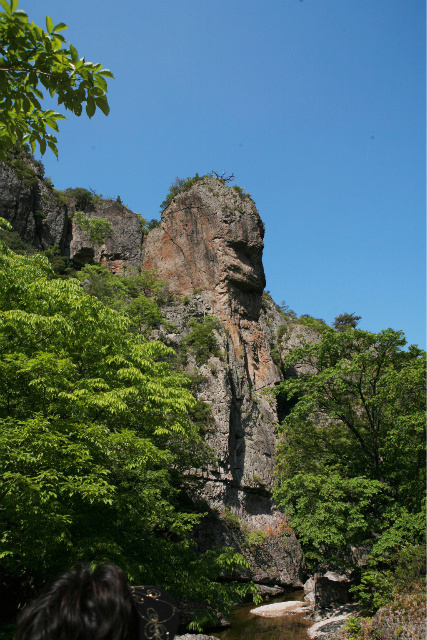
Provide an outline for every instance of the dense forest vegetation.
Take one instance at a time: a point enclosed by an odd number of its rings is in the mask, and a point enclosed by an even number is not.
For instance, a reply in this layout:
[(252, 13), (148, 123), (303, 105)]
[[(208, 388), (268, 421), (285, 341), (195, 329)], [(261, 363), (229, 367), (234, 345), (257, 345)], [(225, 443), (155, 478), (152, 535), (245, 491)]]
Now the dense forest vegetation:
[(298, 365), (298, 376), (290, 375), (276, 390), (279, 400), (287, 406), (287, 415), (281, 426), (275, 498), (280, 506), (288, 513), (312, 570), (335, 566), (356, 569), (358, 584), (353, 587), (354, 597), (361, 603), (365, 613), (370, 614), (397, 598), (402, 608), (402, 597), (418, 598), (425, 588), (425, 380), (426, 354), (415, 346), (407, 348), (403, 333), (389, 329), (376, 334), (356, 329), (354, 314), (343, 314), (336, 319), (335, 329), (313, 319), (304, 319), (305, 323), (318, 332), (320, 341), (291, 350), (284, 366), (293, 372)]
[[(189, 534), (203, 516), (203, 505), (189, 498), (197, 493), (197, 479), (189, 470), (204, 467), (213, 457), (201, 438), (201, 425), (192, 416), (196, 403), (190, 389), (191, 378), (173, 368), (175, 353), (161, 342), (145, 340), (145, 330), (162, 322), (154, 296), (159, 287), (151, 274), (124, 278), (115, 277), (103, 266), (89, 266), (75, 278), (56, 278), (47, 258), (41, 255), (18, 255), (0, 243), (0, 346), (1, 351), (0, 402), (0, 487), (2, 496), (0, 558), (1, 584), (10, 601), (22, 601), (48, 579), (78, 561), (113, 562), (124, 568), (132, 582), (162, 584), (183, 600), (208, 603), (208, 608), (200, 612), (196, 624), (204, 622), (252, 589), (251, 585), (219, 582), (220, 573), (246, 564), (244, 559), (228, 548), (198, 556)], [(107, 295), (113, 307), (125, 306), (125, 311), (113, 309), (97, 299)], [(140, 293), (149, 289), (153, 297)]]

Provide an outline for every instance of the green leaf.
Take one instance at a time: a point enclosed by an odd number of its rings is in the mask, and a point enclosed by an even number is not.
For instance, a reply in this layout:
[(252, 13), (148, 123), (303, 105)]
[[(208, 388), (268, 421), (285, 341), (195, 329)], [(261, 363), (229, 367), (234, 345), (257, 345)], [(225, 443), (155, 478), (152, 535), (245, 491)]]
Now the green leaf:
[(66, 24), (62, 22), (60, 22), (53, 28), (53, 32), (55, 32), (65, 30), (68, 28)]
[(14, 13), (17, 8), (19, 3), (19, 0), (11, 0), (11, 9)]
[(48, 16), (46, 16), (46, 24), (47, 32), (50, 34), (52, 32), (53, 28), (53, 23), (52, 19)]
[(62, 45), (63, 41), (64, 43), (64, 38), (62, 38), (57, 36), (53, 36), (52, 41), (52, 47), (54, 51), (61, 49)]
[(26, 12), (18, 9), (14, 12), (14, 16), (18, 17), (22, 22), (27, 22), (28, 20), (28, 16)]
[(11, 8), (7, 0), (0, 0), (0, 3), (6, 12), (6, 13), (11, 14)]
[(73, 63), (76, 63), (79, 59), (77, 50), (70, 43), (70, 50), (71, 56)]
[(112, 73), (109, 69), (103, 69), (97, 73), (99, 74), (97, 75), (101, 75), (108, 78), (114, 79), (114, 75)]
[(48, 141), (48, 145), (51, 150), (52, 150), (58, 160), (58, 151), (56, 145), (52, 142)]
[(108, 91), (107, 90), (107, 83), (105, 79), (101, 76), (100, 77), (99, 74), (95, 76), (95, 84), (104, 92)]
[(96, 105), (94, 100), (92, 96), (89, 96), (87, 100), (86, 108), (86, 112), (89, 118), (91, 118), (94, 114), (96, 110)]
[(104, 115), (108, 116), (110, 112), (110, 108), (106, 99), (102, 97), (96, 97), (95, 100), (96, 104), (99, 108), (104, 114)]

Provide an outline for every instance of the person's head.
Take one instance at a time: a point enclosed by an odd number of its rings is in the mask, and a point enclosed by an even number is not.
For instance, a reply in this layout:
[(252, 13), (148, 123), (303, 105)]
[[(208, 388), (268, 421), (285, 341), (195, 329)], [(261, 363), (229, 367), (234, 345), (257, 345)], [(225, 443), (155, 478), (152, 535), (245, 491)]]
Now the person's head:
[(168, 593), (154, 587), (129, 587), (125, 574), (119, 567), (107, 564), (99, 567), (93, 571), (87, 566), (81, 565), (61, 575), (24, 609), (17, 621), (15, 640), (140, 640), (160, 638), (170, 640), (174, 637), (178, 621), (178, 612), (175, 601)]

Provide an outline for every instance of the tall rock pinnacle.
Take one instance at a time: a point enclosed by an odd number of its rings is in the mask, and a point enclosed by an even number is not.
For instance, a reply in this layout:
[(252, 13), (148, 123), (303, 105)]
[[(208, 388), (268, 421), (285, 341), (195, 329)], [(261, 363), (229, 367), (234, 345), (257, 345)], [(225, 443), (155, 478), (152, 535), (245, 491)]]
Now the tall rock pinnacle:
[(266, 339), (258, 324), (260, 314), (265, 278), (262, 262), (264, 227), (254, 203), (250, 197), (212, 178), (204, 178), (192, 186), (190, 190), (177, 195), (162, 215), (161, 225), (150, 233), (144, 245), (142, 269), (156, 269), (159, 279), (166, 281), (172, 294), (183, 296), (198, 291), (206, 292), (213, 314), (220, 318), (230, 333), (237, 356), (245, 365), (250, 383), (256, 390), (273, 384), (279, 380), (277, 370), (271, 359)]
[[(150, 231), (143, 245), (142, 269), (156, 269), (158, 278), (166, 282), (176, 300), (162, 308), (167, 320), (176, 327), (176, 333), (168, 336), (170, 343), (178, 349), (182, 336), (189, 332), (189, 319), (216, 315), (222, 327), (216, 332), (221, 355), (201, 365), (190, 359), (186, 367), (202, 381), (196, 396), (211, 408), (213, 422), (205, 429), (205, 441), (212, 447), (217, 461), (204, 476), (203, 496), (211, 509), (209, 517), (203, 521), (200, 539), (202, 546), (232, 545), (246, 555), (251, 565), (250, 575), (254, 580), (269, 585), (300, 585), (304, 573), (302, 550), (294, 537), (283, 538), (286, 521), (271, 502), (276, 440), (275, 430), (278, 423), (276, 404), (270, 389), (282, 378), (271, 356), (271, 345), (276, 343), (278, 327), (285, 322), (275, 305), (262, 298), (265, 281), (262, 259), (264, 227), (253, 201), (239, 189), (229, 187), (212, 178), (203, 178), (186, 191), (177, 195), (163, 213), (160, 226)], [(249, 531), (266, 541), (251, 552), (245, 542)], [(230, 512), (242, 524), (238, 532), (227, 524), (227, 516)]]

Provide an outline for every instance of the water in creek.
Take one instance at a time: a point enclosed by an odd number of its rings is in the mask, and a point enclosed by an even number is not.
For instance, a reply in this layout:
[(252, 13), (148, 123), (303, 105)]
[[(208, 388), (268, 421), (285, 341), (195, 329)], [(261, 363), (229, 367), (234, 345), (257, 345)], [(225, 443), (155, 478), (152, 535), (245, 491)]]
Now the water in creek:
[[(277, 617), (264, 617), (251, 614), (249, 611), (255, 607), (253, 603), (238, 606), (229, 616), (231, 626), (227, 629), (209, 634), (221, 640), (308, 640), (307, 628), (312, 625), (312, 621), (304, 619), (305, 614), (296, 614)], [(264, 602), (263, 604), (270, 604), (278, 602), (291, 601), (302, 601), (304, 596), (304, 591), (300, 590), (274, 598)]]

